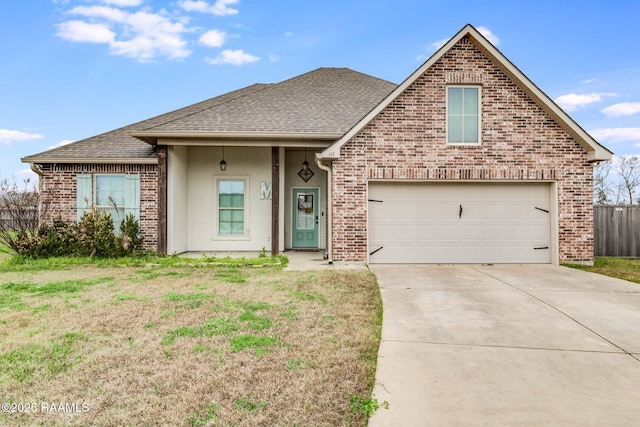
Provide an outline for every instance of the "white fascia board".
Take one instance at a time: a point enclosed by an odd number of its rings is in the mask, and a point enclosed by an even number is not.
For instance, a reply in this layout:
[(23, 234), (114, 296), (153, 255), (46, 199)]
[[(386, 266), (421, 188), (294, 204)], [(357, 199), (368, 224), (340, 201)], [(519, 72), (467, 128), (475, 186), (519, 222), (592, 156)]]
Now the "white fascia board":
[(323, 149), (329, 146), (335, 139), (330, 141), (320, 140), (259, 140), (213, 139), (166, 139), (162, 138), (157, 140), (158, 145), (177, 146), (222, 147), (220, 146), (231, 147), (297, 147), (318, 148)]
[(141, 138), (153, 138), (167, 140), (202, 139), (211, 140), (224, 139), (229, 140), (233, 139), (246, 140), (319, 140), (334, 141), (342, 136), (342, 133), (324, 132), (307, 133), (303, 132), (279, 133), (281, 132), (223, 132), (191, 131), (185, 132), (173, 131), (169, 132), (147, 131), (135, 131), (130, 133), (132, 137)]
[(33, 164), (109, 164), (157, 164), (158, 162), (157, 158), (89, 158), (91, 157), (83, 158), (49, 158), (42, 156), (44, 157), (29, 157), (21, 158), (21, 162)]

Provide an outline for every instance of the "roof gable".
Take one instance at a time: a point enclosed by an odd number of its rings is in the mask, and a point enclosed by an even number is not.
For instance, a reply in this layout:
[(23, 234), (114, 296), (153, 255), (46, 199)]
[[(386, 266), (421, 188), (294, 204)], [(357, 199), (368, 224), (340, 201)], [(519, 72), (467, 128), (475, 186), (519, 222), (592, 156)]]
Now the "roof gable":
[(322, 152), (319, 156), (322, 159), (329, 161), (339, 158), (341, 148), (409, 87), (449, 51), (453, 47), (465, 37), (469, 37), (472, 43), (477, 47), (540, 107), (550, 115), (558, 124), (582, 146), (587, 153), (589, 161), (607, 160), (611, 158), (612, 152), (600, 144), (584, 130), (516, 67), (494, 46), (472, 26), (468, 24), (454, 36), (371, 111), (337, 141)]

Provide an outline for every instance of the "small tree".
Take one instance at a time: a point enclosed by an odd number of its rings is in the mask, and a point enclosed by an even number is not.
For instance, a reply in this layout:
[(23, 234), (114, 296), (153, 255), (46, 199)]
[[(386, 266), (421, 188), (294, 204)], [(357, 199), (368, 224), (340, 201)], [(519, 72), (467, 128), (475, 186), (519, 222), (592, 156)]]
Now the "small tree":
[(636, 156), (631, 156), (629, 157), (620, 157), (616, 166), (616, 171), (621, 178), (622, 190), (624, 194), (622, 201), (632, 205), (635, 201), (635, 195), (637, 190), (640, 185), (640, 158)]
[(612, 187), (612, 183), (608, 180), (611, 171), (612, 161), (607, 161), (601, 162), (594, 166), (593, 170), (594, 176), (593, 183), (594, 181), (594, 203), (601, 204), (606, 204), (611, 202), (611, 198), (614, 191)]
[(39, 233), (40, 227), (49, 207), (49, 203), (43, 199), (37, 185), (28, 178), (23, 180), (23, 186), (19, 186), (14, 177), (10, 179), (6, 178), (0, 180), (0, 242), (17, 252), (23, 242), (33, 240)]

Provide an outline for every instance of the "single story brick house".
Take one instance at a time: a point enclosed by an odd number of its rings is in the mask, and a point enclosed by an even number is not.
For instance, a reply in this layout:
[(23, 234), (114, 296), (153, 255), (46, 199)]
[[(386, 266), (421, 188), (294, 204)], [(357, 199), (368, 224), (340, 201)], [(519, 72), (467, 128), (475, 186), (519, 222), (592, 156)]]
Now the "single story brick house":
[(308, 249), (326, 251), (330, 261), (380, 263), (593, 263), (592, 162), (610, 159), (612, 153), (597, 142), (524, 75), (471, 25), (467, 25), (399, 85), (347, 69), (321, 68), (276, 84), (257, 84), (106, 133), (21, 159), (39, 173), (42, 193), (53, 195), (52, 217), (75, 220), (93, 206), (110, 210), (117, 222), (128, 212), (138, 217), (146, 246), (163, 254), (200, 251), (209, 252)]

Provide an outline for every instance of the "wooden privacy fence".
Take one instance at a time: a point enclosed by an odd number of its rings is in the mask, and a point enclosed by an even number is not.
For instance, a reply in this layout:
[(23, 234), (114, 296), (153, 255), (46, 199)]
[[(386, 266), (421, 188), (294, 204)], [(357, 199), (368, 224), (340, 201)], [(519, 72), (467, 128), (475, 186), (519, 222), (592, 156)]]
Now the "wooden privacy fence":
[[(15, 210), (13, 213), (8, 210), (4, 209), (0, 209), (0, 226), (3, 229), (14, 229), (19, 228), (19, 221), (12, 215), (15, 215)], [(38, 212), (36, 208), (23, 208), (21, 214), (22, 215), (21, 219), (30, 223), (36, 222), (38, 218), (37, 219)]]
[(640, 258), (640, 205), (594, 205), (594, 236), (595, 256), (628, 257), (635, 257)]

